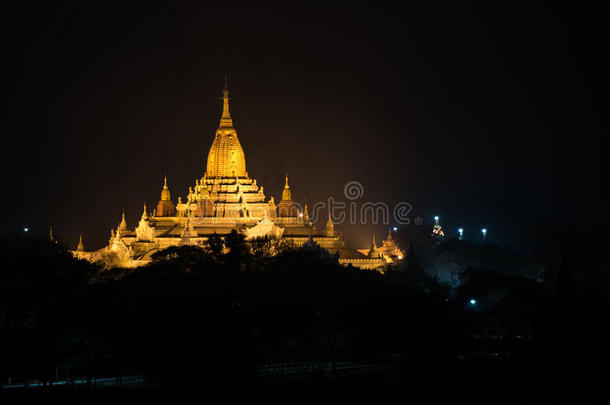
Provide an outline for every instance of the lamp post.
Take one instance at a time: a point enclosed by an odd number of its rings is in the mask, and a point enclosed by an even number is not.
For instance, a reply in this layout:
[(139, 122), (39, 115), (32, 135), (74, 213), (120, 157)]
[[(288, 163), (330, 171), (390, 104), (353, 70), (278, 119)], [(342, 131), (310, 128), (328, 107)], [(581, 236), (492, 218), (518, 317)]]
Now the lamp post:
[(464, 232), (463, 228), (459, 228), (458, 230), (459, 236), (459, 240), (463, 240), (463, 232)]

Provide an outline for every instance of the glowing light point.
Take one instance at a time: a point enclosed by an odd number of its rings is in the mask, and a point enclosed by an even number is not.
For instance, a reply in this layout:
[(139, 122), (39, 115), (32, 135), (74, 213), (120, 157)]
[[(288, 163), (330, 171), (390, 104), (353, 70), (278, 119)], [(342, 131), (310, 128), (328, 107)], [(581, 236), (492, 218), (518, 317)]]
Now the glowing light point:
[(459, 228), (458, 230), (459, 236), (459, 240), (462, 240), (463, 238), (463, 228)]
[(435, 224), (432, 231), (432, 236), (434, 236), (440, 238), (444, 237), (445, 235), (443, 230), (439, 222), (439, 216), (434, 216)]
[(397, 227), (393, 227), (393, 231), (396, 232), (398, 228)]
[(482, 228), (481, 230), (483, 238), (484, 239), (486, 238), (487, 230), (486, 228)]
[(476, 304), (476, 300), (474, 299), (470, 299), (469, 303), (472, 305), (475, 305)]
[(24, 227), (24, 232), (28, 232), (29, 231), (29, 227)]

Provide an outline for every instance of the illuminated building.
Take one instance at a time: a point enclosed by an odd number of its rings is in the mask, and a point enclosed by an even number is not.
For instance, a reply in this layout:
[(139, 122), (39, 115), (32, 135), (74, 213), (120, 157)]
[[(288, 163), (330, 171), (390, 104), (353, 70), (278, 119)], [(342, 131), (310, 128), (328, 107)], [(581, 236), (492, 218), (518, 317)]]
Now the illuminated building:
[(336, 231), (330, 215), (324, 228), (319, 230), (314, 227), (308, 215), (307, 205), (301, 210), (300, 205), (293, 201), (287, 174), (280, 202), (276, 205), (273, 197), (266, 198), (263, 187), (250, 177), (246, 169), (245, 155), (234, 127), (229, 108), (229, 91), (225, 80), (222, 115), (207, 157), (206, 170), (189, 189), (184, 201), (179, 196), (176, 203), (172, 199), (166, 176), (163, 181), (160, 198), (152, 214), (148, 211), (145, 203), (137, 227), (129, 230), (123, 212), (120, 224), (110, 232), (110, 239), (107, 246), (95, 252), (85, 252), (81, 242), (75, 254), (91, 261), (100, 261), (110, 254), (118, 260), (116, 265), (134, 267), (149, 263), (152, 254), (167, 247), (188, 244), (201, 246), (212, 234), (225, 235), (235, 230), (244, 234), (247, 239), (266, 236), (286, 239), (298, 247), (311, 240), (332, 253), (339, 253), (339, 262), (366, 269), (376, 269), (385, 265), (386, 261), (381, 253), (370, 256), (345, 246), (342, 233)]
[(434, 216), (435, 224), (433, 228), (432, 235), (433, 236), (440, 238), (443, 238), (445, 235), (441, 225), (440, 225), (438, 216)]
[(392, 228), (390, 228), (387, 238), (383, 242), (381, 246), (378, 250), (383, 256), (387, 262), (392, 263), (402, 260), (404, 256), (404, 251), (400, 250), (398, 246), (394, 240), (392, 236)]

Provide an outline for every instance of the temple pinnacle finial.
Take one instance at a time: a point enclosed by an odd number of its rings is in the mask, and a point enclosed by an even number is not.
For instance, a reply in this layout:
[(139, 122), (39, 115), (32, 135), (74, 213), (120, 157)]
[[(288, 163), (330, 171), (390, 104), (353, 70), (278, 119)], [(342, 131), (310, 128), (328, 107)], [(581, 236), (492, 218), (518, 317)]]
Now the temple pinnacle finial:
[(123, 209), (122, 213), (122, 217), (121, 221), (119, 225), (119, 229), (122, 230), (126, 230), (127, 228), (127, 226), (125, 216), (125, 210)]
[(376, 241), (375, 234), (373, 234), (371, 247), (370, 248), (368, 253), (368, 257), (371, 258), (375, 258), (380, 257), (376, 244)]
[(334, 224), (332, 220), (332, 217), (330, 208), (329, 206), (328, 215), (328, 219), (325, 227), (324, 232), (326, 236), (333, 236), (335, 235), (334, 228)]
[(49, 229), (49, 234), (50, 240), (51, 242), (55, 242), (53, 234), (52, 226), (50, 224)]
[(290, 188), (288, 182), (288, 174), (286, 174), (285, 180), (285, 184), (284, 188), (282, 192), (282, 200), (285, 201), (292, 201)]
[(83, 234), (79, 235), (79, 242), (77, 246), (77, 251), (81, 252), (84, 251), (84, 246), (82, 240), (82, 235)]
[(147, 219), (148, 217), (146, 203), (145, 201), (144, 203), (142, 217), (142, 219)]
[(161, 193), (161, 201), (169, 201), (171, 200), (171, 196), (170, 191), (167, 185), (167, 177), (165, 174), (164, 179), (164, 184)]
[(229, 106), (229, 99), (228, 79), (225, 73), (225, 82), (223, 90), (223, 110), (220, 122), (219, 128), (233, 128), (233, 123), (230, 115)]
[(377, 253), (377, 249), (376, 240), (375, 234), (373, 234), (372, 239), (372, 243), (370, 248), (370, 252), (375, 253)]

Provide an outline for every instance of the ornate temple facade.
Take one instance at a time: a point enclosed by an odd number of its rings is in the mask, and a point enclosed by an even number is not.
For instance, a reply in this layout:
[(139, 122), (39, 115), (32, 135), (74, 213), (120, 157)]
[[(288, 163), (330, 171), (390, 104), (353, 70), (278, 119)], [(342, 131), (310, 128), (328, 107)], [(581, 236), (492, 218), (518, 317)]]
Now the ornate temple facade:
[(120, 224), (110, 232), (109, 245), (92, 253), (85, 250), (81, 239), (75, 255), (93, 261), (103, 260), (104, 255), (112, 254), (117, 257), (121, 266), (134, 267), (149, 263), (154, 252), (172, 246), (188, 244), (203, 244), (212, 234), (225, 235), (234, 230), (242, 233), (249, 239), (266, 235), (287, 240), (298, 247), (311, 240), (332, 253), (338, 253), (340, 264), (349, 264), (364, 269), (381, 269), (387, 262), (373, 243), (372, 252), (365, 254), (346, 246), (342, 234), (336, 231), (330, 216), (323, 229), (318, 229), (311, 223), (306, 205), (302, 206), (293, 201), (287, 174), (281, 200), (276, 204), (273, 197), (267, 198), (261, 185), (257, 184), (257, 180), (250, 177), (246, 169), (245, 155), (232, 121), (229, 108), (229, 91), (225, 80), (222, 115), (208, 154), (206, 170), (189, 189), (185, 201), (180, 198), (173, 200), (165, 177), (159, 201), (151, 213), (145, 204), (136, 228), (131, 229), (127, 226), (124, 211)]

